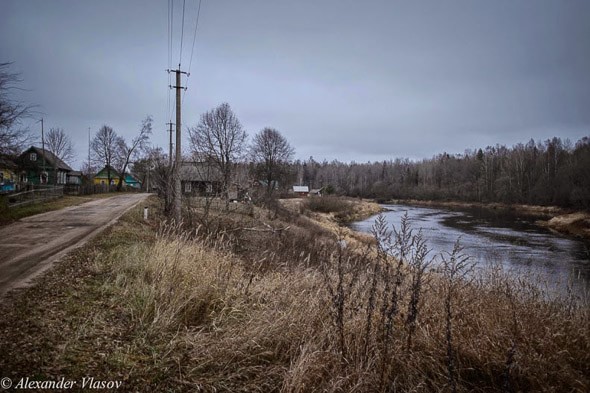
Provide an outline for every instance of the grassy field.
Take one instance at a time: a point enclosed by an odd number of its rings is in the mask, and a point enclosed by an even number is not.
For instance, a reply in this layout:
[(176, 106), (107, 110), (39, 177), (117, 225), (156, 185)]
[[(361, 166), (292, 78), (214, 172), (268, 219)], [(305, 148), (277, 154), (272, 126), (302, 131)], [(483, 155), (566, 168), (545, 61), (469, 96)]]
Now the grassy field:
[[(376, 223), (376, 235), (397, 259), (391, 257), (373, 240), (360, 236), (343, 247), (341, 241), (346, 231), (336, 225), (343, 210), (331, 200), (331, 208), (302, 205), (290, 210), (278, 205), (268, 209), (240, 204), (228, 213), (220, 206), (206, 213), (194, 202), (185, 216), (192, 218), (183, 227), (171, 226), (157, 214), (144, 223), (141, 208), (132, 209), (116, 225), (56, 265), (36, 286), (9, 294), (1, 303), (0, 369), (3, 377), (80, 380), (83, 376), (123, 381), (122, 391), (312, 392), (449, 391), (590, 391), (590, 306), (574, 296), (548, 297), (524, 280), (513, 280), (493, 267), (476, 277), (468, 274), (470, 265), (457, 248), (441, 269), (433, 272), (423, 254), (423, 241), (406, 227), (393, 236), (381, 221)], [(347, 199), (346, 207), (369, 213), (374, 208), (354, 206), (355, 202)], [(150, 211), (157, 211), (161, 204), (153, 198)]]

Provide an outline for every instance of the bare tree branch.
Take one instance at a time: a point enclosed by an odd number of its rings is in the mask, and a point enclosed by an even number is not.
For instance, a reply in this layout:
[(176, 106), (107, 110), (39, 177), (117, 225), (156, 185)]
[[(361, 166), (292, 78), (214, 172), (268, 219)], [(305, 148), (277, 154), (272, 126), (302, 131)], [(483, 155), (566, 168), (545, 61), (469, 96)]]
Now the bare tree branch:
[(112, 128), (104, 124), (99, 130), (91, 143), (91, 150), (94, 163), (95, 161), (98, 165), (102, 165), (106, 166), (108, 182), (107, 187), (110, 187), (113, 166), (117, 157), (117, 149), (120, 143), (120, 138)]
[(258, 167), (267, 183), (267, 195), (272, 194), (275, 182), (279, 180), (280, 176), (286, 172), (288, 163), (292, 158), (294, 154), (294, 150), (285, 138), (276, 129), (270, 128), (265, 128), (255, 135), (253, 142), (250, 148), (250, 153), (253, 161), (258, 164)]
[(194, 154), (200, 156), (213, 164), (220, 170), (222, 177), (222, 187), (224, 195), (227, 201), (229, 197), (228, 191), (233, 167), (236, 162), (241, 158), (244, 151), (247, 135), (237, 117), (230, 107), (228, 103), (224, 103), (219, 106), (201, 115), (201, 119), (197, 126), (189, 129), (189, 135), (191, 148)]
[(19, 127), (22, 119), (30, 116), (31, 112), (32, 106), (14, 100), (10, 94), (10, 90), (19, 89), (18, 85), (22, 80), (17, 73), (12, 73), (8, 70), (12, 63), (0, 63), (0, 154), (17, 155), (30, 141), (30, 135), (28, 135), (28, 130)]
[(45, 143), (48, 150), (52, 153), (58, 158), (66, 163), (74, 159), (75, 155), (73, 146), (71, 138), (65, 132), (62, 128), (51, 128), (45, 137)]
[(150, 137), (152, 133), (152, 124), (153, 120), (151, 116), (148, 115), (142, 122), (139, 134), (128, 144), (123, 138), (119, 138), (117, 144), (117, 158), (116, 166), (119, 173), (119, 182), (116, 190), (121, 190), (127, 169), (130, 163), (136, 159), (141, 153), (145, 151), (149, 144)]

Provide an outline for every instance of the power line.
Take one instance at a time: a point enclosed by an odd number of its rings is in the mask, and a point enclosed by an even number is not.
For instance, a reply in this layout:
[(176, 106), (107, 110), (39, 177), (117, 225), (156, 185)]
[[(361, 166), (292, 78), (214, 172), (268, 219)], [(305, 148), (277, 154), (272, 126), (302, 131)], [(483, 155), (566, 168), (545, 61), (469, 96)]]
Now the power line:
[[(174, 0), (168, 0), (168, 18), (167, 22), (168, 26), (168, 69), (172, 68), (171, 67), (172, 57), (172, 42), (173, 30)], [(167, 92), (167, 105), (168, 109), (167, 114), (170, 120), (172, 114), (171, 109), (171, 91), (168, 87)], [(168, 72), (168, 86), (172, 85), (171, 80), (171, 76)]]
[(193, 38), (193, 42), (192, 46), (190, 59), (189, 64), (188, 72), (190, 73), (190, 71), (192, 63), (193, 56), (195, 43), (196, 39), (197, 32), (199, 20), (201, 5), (201, 0), (199, 0), (197, 15), (194, 33)]
[[(201, 4), (201, 0), (199, 0), (196, 20), (193, 38), (193, 41), (191, 50), (191, 54), (189, 64), (187, 77), (186, 86), (188, 86), (188, 77), (190, 77), (190, 72), (192, 64), (193, 56), (197, 33), (200, 14)], [(184, 102), (185, 95), (186, 93), (186, 89), (184, 93), (183, 92), (182, 102)]]
[(183, 46), (184, 24), (185, 14), (185, 6), (186, 0), (183, 0), (182, 18), (181, 33), (180, 49), (179, 64), (179, 70), (180, 68), (182, 56)]

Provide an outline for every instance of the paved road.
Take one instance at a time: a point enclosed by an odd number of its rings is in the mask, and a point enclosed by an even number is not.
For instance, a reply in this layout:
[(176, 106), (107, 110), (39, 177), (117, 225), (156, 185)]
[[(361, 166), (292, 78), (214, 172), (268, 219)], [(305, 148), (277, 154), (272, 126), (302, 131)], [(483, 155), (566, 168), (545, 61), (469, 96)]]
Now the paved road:
[(74, 248), (80, 246), (97, 234), (118, 218), (127, 210), (146, 198), (150, 194), (124, 194), (108, 198), (91, 201), (80, 205), (25, 218), (13, 224), (0, 228), (0, 297), (11, 289), (27, 285), (31, 279), (47, 269), (58, 259)]

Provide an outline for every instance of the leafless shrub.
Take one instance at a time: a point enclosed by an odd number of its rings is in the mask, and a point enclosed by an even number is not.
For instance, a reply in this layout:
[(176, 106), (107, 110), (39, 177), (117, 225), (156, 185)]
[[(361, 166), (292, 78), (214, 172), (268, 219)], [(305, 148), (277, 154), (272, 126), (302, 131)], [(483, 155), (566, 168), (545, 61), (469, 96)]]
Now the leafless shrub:
[(302, 204), (303, 208), (314, 212), (329, 213), (340, 213), (347, 212), (351, 209), (351, 205), (349, 202), (342, 198), (334, 196), (325, 196), (321, 197), (311, 197), (305, 200)]
[(456, 359), (453, 344), (453, 324), (454, 316), (453, 303), (455, 300), (458, 292), (465, 283), (466, 278), (468, 274), (473, 268), (473, 264), (469, 264), (470, 257), (462, 253), (463, 250), (458, 239), (452, 251), (446, 255), (442, 255), (443, 271), (443, 285), (445, 292), (444, 302), (445, 316), (447, 370), (449, 383), (451, 391), (456, 392), (457, 390)]

